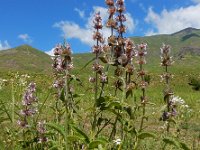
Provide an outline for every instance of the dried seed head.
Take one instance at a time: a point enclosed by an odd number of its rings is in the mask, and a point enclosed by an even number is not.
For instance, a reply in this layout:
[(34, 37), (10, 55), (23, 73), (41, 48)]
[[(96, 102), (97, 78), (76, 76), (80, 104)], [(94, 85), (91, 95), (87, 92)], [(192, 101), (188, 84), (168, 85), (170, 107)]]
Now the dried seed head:
[(114, 0), (105, 0), (106, 4), (109, 6), (114, 6)]

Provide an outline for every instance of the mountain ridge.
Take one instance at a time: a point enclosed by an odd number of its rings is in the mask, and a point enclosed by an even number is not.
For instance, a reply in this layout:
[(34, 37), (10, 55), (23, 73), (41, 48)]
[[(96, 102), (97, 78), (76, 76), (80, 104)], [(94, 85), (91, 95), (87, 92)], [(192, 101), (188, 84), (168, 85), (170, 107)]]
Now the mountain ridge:
[(51, 59), (49, 55), (48, 55), (44, 52), (34, 48), (32, 46), (28, 45), (22, 45), (20, 46), (6, 50), (4, 50), (0, 51), (0, 68), (1, 72), (6, 71), (19, 71), (32, 72), (36, 72), (45, 73), (50, 72), (51, 68)]
[[(191, 28), (187, 28), (180, 31), (176, 32), (172, 34), (166, 34), (150, 36), (140, 37), (129, 37), (134, 41), (135, 45), (143, 42), (147, 43), (149, 48), (149, 52), (147, 56), (147, 58), (149, 62), (157, 60), (154, 58), (159, 58), (160, 54), (160, 48), (162, 44), (163, 43), (171, 45), (172, 49), (172, 55), (173, 55), (178, 58), (183, 58), (187, 55), (196, 55), (200, 56), (200, 29)], [(44, 73), (48, 73), (52, 72), (52, 66), (51, 68), (52, 61), (50, 56), (44, 52), (33, 47), (25, 44), (26, 45), (21, 45), (17, 47), (6, 50), (4, 50), (0, 51), (0, 72), (9, 71), (18, 71), (29, 72)], [(90, 54), (84, 53), (82, 54), (75, 54), (73, 55), (76, 68), (81, 68), (81, 66), (85, 64), (90, 60), (91, 60), (92, 55)]]

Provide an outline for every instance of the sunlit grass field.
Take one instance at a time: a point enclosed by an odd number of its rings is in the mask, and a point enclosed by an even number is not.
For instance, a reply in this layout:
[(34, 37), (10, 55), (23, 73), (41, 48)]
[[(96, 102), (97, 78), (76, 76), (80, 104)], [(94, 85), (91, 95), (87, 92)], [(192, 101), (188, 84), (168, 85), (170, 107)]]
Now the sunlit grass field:
[[(0, 93), (0, 100), (1, 104), (0, 115), (0, 126), (1, 130), (0, 135), (0, 149), (5, 148), (6, 144), (10, 143), (10, 148), (12, 144), (11, 130), (12, 126), (9, 119), (11, 115), (13, 95), (15, 99), (15, 121), (18, 122), (20, 107), (24, 91), (27, 85), (32, 81), (36, 83), (37, 87), (36, 86), (38, 101), (38, 106), (40, 114), (39, 117), (46, 120), (47, 122), (54, 120), (56, 115), (53, 107), (56, 105), (55, 90), (52, 86), (54, 80), (53, 73), (44, 74), (36, 73), (25, 73), (30, 77), (24, 77), (24, 72), (1, 72), (1, 78), (7, 81), (1, 86)], [(177, 59), (171, 67), (169, 67), (169, 72), (174, 75), (170, 83), (175, 95), (182, 98), (188, 106), (187, 113), (183, 116), (178, 116), (181, 123), (177, 123), (179, 131), (173, 131), (173, 127), (171, 130), (179, 136), (180, 139), (184, 140), (189, 147), (198, 150), (200, 146), (200, 109), (200, 91), (196, 91), (188, 84), (190, 77), (194, 77), (200, 80), (200, 57), (187, 55), (184, 59)], [(160, 76), (164, 70), (160, 65), (159, 58), (147, 58), (147, 65), (145, 65), (145, 69), (150, 77), (150, 82), (148, 86), (146, 94), (149, 102), (150, 103), (146, 110), (148, 119), (145, 122), (145, 127), (147, 131), (152, 131), (159, 135), (158, 138), (162, 136), (164, 125), (159, 119), (162, 114), (162, 110), (164, 105), (163, 92), (165, 85)], [(91, 109), (94, 99), (93, 85), (87, 81), (91, 73), (91, 63), (86, 66), (84, 65), (93, 58), (91, 54), (76, 54), (74, 57), (75, 68), (72, 73), (76, 75), (81, 81), (81, 83), (73, 83), (74, 93), (80, 95), (74, 100), (78, 103), (79, 109), (79, 119), (83, 121), (87, 129), (88, 122), (91, 118), (89, 109)], [(137, 105), (140, 101), (141, 90), (136, 88), (133, 92), (133, 97), (127, 99), (126, 101), (133, 106)], [(143, 141), (146, 145), (146, 149), (154, 149), (154, 144), (157, 143), (158, 149), (161, 149), (159, 142), (154, 139), (150, 139)], [(105, 93), (114, 93), (114, 87), (105, 85)], [(114, 68), (111, 67), (108, 75), (113, 76), (113, 72)], [(20, 130), (16, 123), (14, 121), (14, 130)], [(113, 81), (111, 77), (108, 84), (112, 85)], [(117, 96), (121, 96), (120, 90)], [(136, 75), (132, 77), (136, 78), (138, 76)], [(89, 129), (85, 131), (90, 133)], [(108, 112), (108, 115), (113, 115)], [(139, 124), (136, 120), (136, 125)]]

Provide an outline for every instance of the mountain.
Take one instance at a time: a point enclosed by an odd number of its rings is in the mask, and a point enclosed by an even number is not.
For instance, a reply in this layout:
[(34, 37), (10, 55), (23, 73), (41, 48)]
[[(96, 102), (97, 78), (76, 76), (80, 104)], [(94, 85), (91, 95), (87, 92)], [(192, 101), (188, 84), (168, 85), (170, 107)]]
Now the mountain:
[(43, 52), (32, 47), (28, 45), (21, 45), (21, 46), (14, 48), (0, 51), (0, 72), (9, 71), (18, 71), (29, 72), (46, 73), (51, 71), (51, 64), (52, 62), (50, 56)]
[(157, 35), (142, 37), (134, 37), (130, 38), (137, 44), (138, 43), (144, 42), (148, 44), (149, 50), (151, 54), (151, 55), (148, 56), (156, 56), (160, 55), (160, 47), (162, 46), (162, 42), (163, 43), (171, 45), (173, 54), (174, 56), (178, 56), (185, 57), (183, 56), (189, 54), (196, 55), (200, 55), (200, 29), (191, 28), (187, 28), (185, 29), (180, 31), (172, 34), (167, 34)]
[[(148, 44), (148, 49), (147, 62), (151, 62), (151, 67), (153, 63), (156, 68), (160, 60), (160, 48), (163, 43), (171, 45), (172, 49), (172, 53), (176, 59), (180, 59), (184, 58), (188, 56), (196, 56), (196, 55), (200, 56), (200, 29), (191, 28), (188, 28), (172, 34), (166, 34), (149, 36), (141, 37), (131, 37), (132, 40), (137, 44), (144, 42)], [(51, 73), (52, 71), (51, 67), (52, 61), (49, 55), (28, 45), (23, 45), (18, 47), (6, 50), (0, 51), (0, 72), (15, 71), (31, 72), (42, 73)], [(86, 53), (84, 54), (73, 54), (74, 60), (73, 58), (75, 68), (75, 72), (82, 68), (87, 62), (91, 60), (94, 56), (93, 54)], [(85, 68), (86, 72), (91, 70), (90, 65)], [(186, 59), (184, 62), (190, 61)]]

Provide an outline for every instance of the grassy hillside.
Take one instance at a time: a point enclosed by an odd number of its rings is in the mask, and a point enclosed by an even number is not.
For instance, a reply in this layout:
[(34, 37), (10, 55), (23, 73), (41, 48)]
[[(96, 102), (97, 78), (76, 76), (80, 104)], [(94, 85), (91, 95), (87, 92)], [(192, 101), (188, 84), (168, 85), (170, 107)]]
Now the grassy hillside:
[[(147, 43), (149, 47), (150, 55), (148, 56), (155, 56), (159, 55), (160, 51), (160, 48), (162, 44), (163, 43), (171, 45), (174, 55), (178, 55), (184, 47), (186, 50), (186, 51), (190, 52), (190, 48), (200, 48), (200, 30), (198, 29), (191, 28), (187, 28), (185, 29), (180, 31), (173, 34), (165, 35), (158, 35), (142, 37), (132, 37), (132, 39), (136, 44), (139, 43), (143, 42)], [(200, 55), (200, 49), (198, 49), (196, 53), (196, 54)], [(188, 49), (186, 48), (187, 46), (188, 48)]]
[[(143, 42), (147, 43), (149, 48), (147, 58), (148, 65), (147, 63), (148, 69), (150, 66), (150, 71), (154, 72), (159, 65), (160, 57), (160, 48), (163, 43), (171, 45), (173, 55), (176, 57), (174, 58), (178, 64), (184, 64), (185, 71), (189, 68), (199, 60), (198, 57), (192, 57), (200, 54), (200, 30), (192, 28), (185, 28), (187, 29), (168, 35), (158, 35), (142, 37), (132, 37), (131, 39), (137, 44)], [(52, 61), (49, 55), (30, 46), (26, 45), (24, 45), (8, 50), (0, 51), (0, 72), (17, 71), (22, 72), (51, 73), (51, 65)], [(87, 53), (83, 54), (74, 54), (73, 57), (74, 65), (76, 68), (76, 73), (79, 73), (79, 69), (81, 68), (89, 61), (94, 57), (93, 54)], [(86, 67), (85, 72), (90, 71)]]
[(45, 73), (50, 72), (51, 68), (51, 60), (50, 56), (45, 53), (34, 48), (28, 45), (23, 45), (18, 47), (6, 50), (0, 51), (0, 72), (17, 71), (30, 72)]
[[(67, 88), (57, 90), (51, 86), (55, 80), (52, 74), (45, 74), (52, 72), (51, 67), (52, 61), (48, 55), (29, 46), (25, 45), (12, 49), (0, 52), (0, 66), (0, 126), (3, 130), (0, 134), (0, 147), (12, 147), (14, 144), (20, 146), (15, 149), (22, 149), (31, 146), (35, 143), (42, 146), (37, 140), (38, 132), (34, 131), (38, 127), (34, 121), (46, 120), (47, 124), (47, 134), (43, 134), (48, 137), (49, 141), (45, 146), (53, 147), (51, 141), (55, 140), (60, 147), (65, 139), (62, 135), (65, 131), (63, 127), (65, 127), (64, 122), (70, 122), (74, 128), (72, 130), (75, 136), (71, 136), (73, 141), (79, 136), (78, 142), (83, 140), (87, 136), (93, 140), (93, 135), (91, 133), (93, 120), (94, 110), (93, 106), (100, 105), (96, 109), (98, 113), (98, 130), (101, 131), (101, 127), (108, 121), (109, 125), (102, 129), (101, 137), (99, 141), (106, 139), (112, 132), (112, 126), (118, 122), (116, 130), (116, 137), (121, 135), (122, 131), (126, 134), (126, 138), (130, 136), (130, 144), (140, 136), (141, 138), (139, 144), (143, 145), (137, 149), (181, 149), (176, 140), (181, 141), (189, 147), (184, 149), (198, 149), (200, 145), (199, 141), (200, 133), (200, 92), (195, 90), (188, 84), (190, 76), (200, 80), (200, 56), (197, 56), (199, 51), (200, 45), (199, 40), (200, 30), (189, 28), (182, 31), (169, 35), (161, 35), (146, 37), (134, 37), (135, 45), (143, 42), (147, 42), (149, 46), (147, 62), (144, 66), (145, 71), (149, 76), (150, 81), (145, 91), (147, 101), (146, 105), (141, 105), (142, 92), (140, 86), (133, 88), (133, 94), (126, 98), (123, 92), (119, 90), (115, 93), (115, 88), (114, 81), (119, 79), (113, 75), (116, 67), (110, 66), (108, 74), (108, 83), (103, 88), (103, 96), (95, 101), (94, 83), (89, 83), (88, 77), (96, 74), (91, 70), (94, 56), (96, 55), (89, 53), (73, 55), (74, 68), (71, 74), (78, 76), (82, 84), (73, 80), (69, 82), (69, 89), (73, 92), (65, 99), (64, 92)], [(171, 45), (174, 56), (175, 63), (167, 69), (174, 76), (170, 82), (170, 87), (174, 91), (174, 95), (180, 97), (185, 101), (184, 105), (176, 105), (177, 116), (169, 120), (170, 124), (170, 132), (166, 132), (166, 122), (161, 121), (160, 119), (166, 107), (166, 100), (164, 97), (163, 92), (166, 86), (165, 82), (161, 80), (160, 75), (164, 72), (165, 68), (160, 65), (160, 48), (163, 42)], [(15, 122), (23, 119), (24, 105), (20, 105), (24, 97), (24, 92), (28, 84), (32, 81), (36, 83), (36, 93), (38, 104), (38, 112), (26, 120), (31, 121), (33, 128), (21, 129)], [(70, 100), (70, 114), (70, 121), (66, 121), (64, 113), (66, 108), (63, 102)], [(131, 78), (140, 85), (141, 81), (138, 77), (138, 72), (139, 66), (135, 63), (136, 70)], [(140, 132), (141, 121), (144, 117), (144, 127)], [(19, 73), (1, 73), (1, 72), (12, 71), (19, 71)], [(99, 95), (102, 85), (97, 83), (99, 90)], [(166, 148), (163, 138), (169, 143)], [(144, 106), (146, 107), (145, 111), (146, 115), (142, 114)], [(20, 73), (27, 72), (29, 76)], [(104, 69), (108, 66), (104, 64)], [(57, 92), (62, 94), (57, 96)], [(24, 144), (23, 141), (29, 141)], [(55, 149), (64, 149), (59, 147)], [(33, 142), (33, 144), (25, 144)], [(121, 117), (117, 122), (118, 117)], [(111, 141), (108, 145), (113, 143)], [(36, 149), (42, 149), (41, 147)]]

